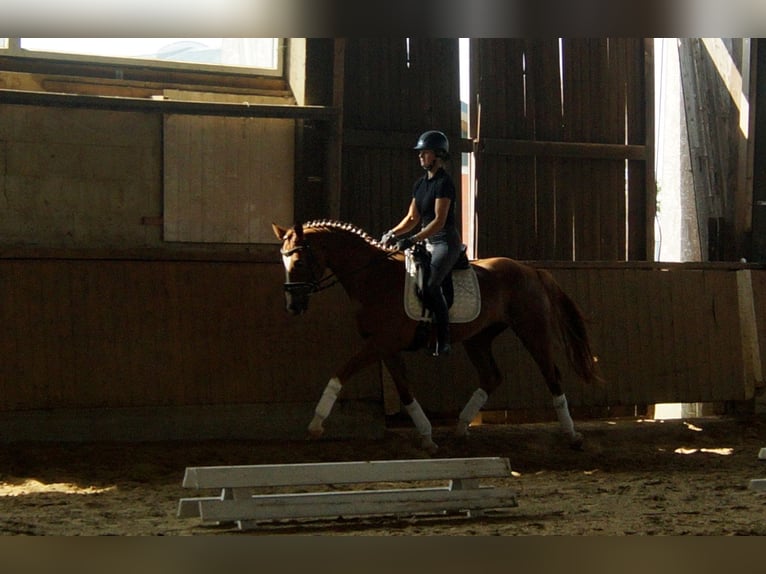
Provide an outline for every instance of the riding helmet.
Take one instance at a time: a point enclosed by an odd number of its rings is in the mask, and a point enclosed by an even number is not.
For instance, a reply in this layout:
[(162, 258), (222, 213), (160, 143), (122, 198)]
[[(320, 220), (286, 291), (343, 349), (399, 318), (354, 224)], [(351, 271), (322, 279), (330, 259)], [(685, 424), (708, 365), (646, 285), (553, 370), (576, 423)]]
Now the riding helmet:
[(430, 130), (421, 134), (414, 148), (416, 150), (432, 150), (436, 153), (437, 157), (443, 158), (447, 158), (449, 154), (449, 140), (443, 132), (434, 130)]

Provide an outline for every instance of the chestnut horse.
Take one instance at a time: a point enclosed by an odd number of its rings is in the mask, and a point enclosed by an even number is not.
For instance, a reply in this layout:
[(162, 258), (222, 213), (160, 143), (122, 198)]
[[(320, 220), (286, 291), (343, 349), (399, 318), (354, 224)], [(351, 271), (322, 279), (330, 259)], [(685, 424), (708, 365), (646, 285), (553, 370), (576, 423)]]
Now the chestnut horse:
[[(390, 373), (401, 401), (421, 436), (421, 447), (433, 453), (439, 447), (432, 441), (432, 425), (409, 389), (400, 352), (422, 345), (422, 324), (406, 315), (403, 302), (405, 272), (404, 255), (395, 249), (387, 248), (355, 226), (333, 221), (315, 221), (286, 228), (273, 224), (274, 233), (282, 242), (281, 252), (286, 272), (285, 290), (287, 309), (295, 315), (306, 311), (310, 295), (339, 282), (358, 307), (356, 318), (358, 330), (365, 342), (362, 349), (342, 366), (330, 380), (317, 404), (309, 429), (311, 436), (318, 437), (343, 385), (358, 371), (382, 359)], [(577, 305), (563, 292), (550, 273), (504, 257), (496, 257), (470, 261), (478, 277), (482, 301), (480, 315), (471, 322), (451, 325), (452, 343), (461, 342), (479, 375), (479, 385), (459, 415), (456, 434), (466, 435), (469, 424), (503, 380), (491, 350), (492, 341), (509, 326), (514, 331), (536, 362), (551, 394), (561, 428), (573, 448), (581, 447), (583, 437), (575, 429), (561, 385), (561, 375), (554, 359), (555, 342), (561, 340), (576, 374), (587, 382), (598, 379), (583, 316)]]

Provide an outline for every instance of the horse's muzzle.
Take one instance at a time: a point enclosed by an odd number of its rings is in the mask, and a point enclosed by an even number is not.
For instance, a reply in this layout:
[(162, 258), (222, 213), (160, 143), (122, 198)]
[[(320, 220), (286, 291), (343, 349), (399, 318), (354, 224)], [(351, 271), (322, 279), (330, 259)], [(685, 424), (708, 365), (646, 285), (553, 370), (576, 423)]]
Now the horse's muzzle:
[(306, 311), (308, 307), (309, 297), (312, 293), (316, 291), (316, 284), (305, 282), (286, 282), (284, 286), (286, 301), (286, 307), (287, 311), (295, 315), (301, 314)]

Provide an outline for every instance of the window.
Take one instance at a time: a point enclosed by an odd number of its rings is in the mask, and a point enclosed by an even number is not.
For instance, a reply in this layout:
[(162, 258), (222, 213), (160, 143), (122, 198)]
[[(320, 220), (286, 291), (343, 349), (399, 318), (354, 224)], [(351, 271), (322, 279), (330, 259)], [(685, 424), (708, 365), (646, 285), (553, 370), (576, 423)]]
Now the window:
[(17, 57), (27, 57), (107, 64), (140, 65), (161, 68), (212, 71), (247, 74), (282, 75), (282, 44), (278, 38), (0, 38), (0, 54)]

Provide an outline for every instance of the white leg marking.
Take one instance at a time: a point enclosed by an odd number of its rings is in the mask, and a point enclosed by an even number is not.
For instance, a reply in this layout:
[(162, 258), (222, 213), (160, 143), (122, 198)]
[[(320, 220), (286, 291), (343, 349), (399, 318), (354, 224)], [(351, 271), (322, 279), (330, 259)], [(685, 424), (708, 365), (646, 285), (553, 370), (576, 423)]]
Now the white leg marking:
[(342, 387), (340, 381), (334, 376), (328, 383), (322, 395), (315, 408), (315, 414), (308, 428), (310, 434), (315, 437), (321, 436), (324, 433), (323, 422), (329, 415), (333, 406)]
[(582, 445), (583, 439), (582, 435), (574, 429), (574, 424), (569, 411), (566, 396), (563, 394), (553, 398), (553, 403), (562, 431), (570, 438), (571, 446), (578, 448)]
[(414, 423), (417, 430), (421, 437), (421, 446), (428, 451), (433, 453), (438, 449), (438, 445), (432, 440), (432, 426), (422, 409), (417, 400), (413, 399), (412, 403), (405, 405), (405, 409)]
[(488, 399), (488, 395), (485, 390), (478, 388), (474, 392), (469, 400), (464, 407), (459, 416), (458, 423), (455, 432), (456, 436), (466, 436), (468, 433), (468, 427), (484, 405)]

